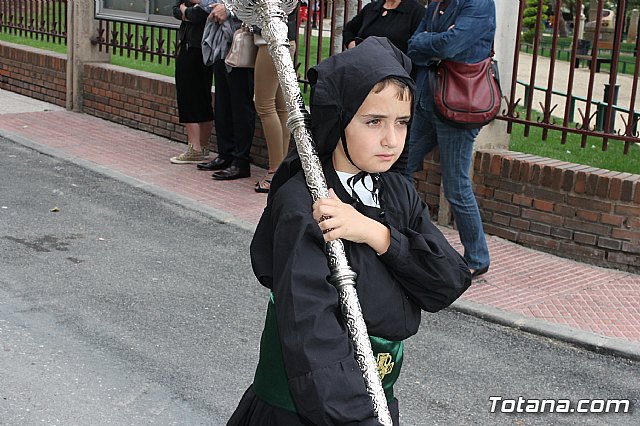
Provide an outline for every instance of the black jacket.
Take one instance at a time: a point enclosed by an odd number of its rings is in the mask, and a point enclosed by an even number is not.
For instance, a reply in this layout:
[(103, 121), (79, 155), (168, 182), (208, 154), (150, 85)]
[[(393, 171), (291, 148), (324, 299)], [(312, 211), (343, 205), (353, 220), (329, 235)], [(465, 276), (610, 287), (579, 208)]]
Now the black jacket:
[[(193, 48), (191, 47), (201, 48), (201, 44), (206, 20), (209, 14), (200, 7), (195, 7), (194, 4), (187, 0), (177, 0), (173, 8), (173, 16), (177, 19), (181, 20), (181, 23), (178, 34), (178, 43), (187, 48)], [(182, 14), (180, 10), (180, 5), (184, 3), (187, 7), (185, 15), (189, 21), (182, 20)]]
[[(425, 8), (414, 0), (402, 0), (396, 9), (389, 10), (387, 17), (382, 17), (382, 11), (385, 1), (383, 0), (376, 0), (363, 7), (359, 13), (345, 25), (343, 32), (343, 42), (346, 47), (352, 40), (362, 39), (371, 36), (387, 37), (392, 43), (404, 53), (407, 53), (407, 45), (408, 39), (412, 36), (419, 25), (424, 15)], [(376, 26), (378, 30), (373, 29), (372, 26)]]

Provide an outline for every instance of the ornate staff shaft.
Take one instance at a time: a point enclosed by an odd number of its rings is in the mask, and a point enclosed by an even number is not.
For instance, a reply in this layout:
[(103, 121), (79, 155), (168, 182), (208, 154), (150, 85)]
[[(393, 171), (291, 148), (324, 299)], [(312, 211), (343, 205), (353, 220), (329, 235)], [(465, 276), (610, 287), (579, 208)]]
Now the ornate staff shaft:
[[(286, 18), (295, 8), (298, 0), (225, 0), (239, 19), (248, 24), (258, 26), (267, 44), (274, 63), (287, 106), (289, 115), (287, 124), (294, 137), (305, 175), (307, 185), (314, 201), (328, 197), (328, 189), (320, 161), (313, 144), (310, 130), (306, 128), (301, 107), (304, 103), (300, 92), (293, 62), (290, 54)], [(336, 240), (326, 244), (325, 248), (331, 273), (330, 282), (337, 288), (341, 310), (354, 350), (356, 360), (362, 372), (367, 391), (372, 400), (375, 414), (382, 425), (392, 426), (392, 421), (358, 298), (355, 288), (357, 274), (349, 267), (342, 240)]]

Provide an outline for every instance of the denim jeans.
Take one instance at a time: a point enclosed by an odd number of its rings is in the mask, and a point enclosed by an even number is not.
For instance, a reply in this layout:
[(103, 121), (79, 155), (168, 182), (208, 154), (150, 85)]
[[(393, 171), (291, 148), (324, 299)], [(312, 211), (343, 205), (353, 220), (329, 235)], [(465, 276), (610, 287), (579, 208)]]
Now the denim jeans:
[(440, 165), (445, 196), (452, 208), (455, 221), (464, 250), (464, 257), (471, 269), (479, 269), (489, 266), (490, 259), (478, 206), (472, 188), (469, 174), (473, 152), (473, 145), (479, 130), (475, 129), (468, 130), (452, 127), (441, 121), (433, 111), (426, 110), (418, 103), (415, 108), (410, 131), (408, 162), (406, 172), (406, 177), (411, 183), (413, 173), (422, 169), (423, 160), (425, 155), (438, 146), (440, 150)]

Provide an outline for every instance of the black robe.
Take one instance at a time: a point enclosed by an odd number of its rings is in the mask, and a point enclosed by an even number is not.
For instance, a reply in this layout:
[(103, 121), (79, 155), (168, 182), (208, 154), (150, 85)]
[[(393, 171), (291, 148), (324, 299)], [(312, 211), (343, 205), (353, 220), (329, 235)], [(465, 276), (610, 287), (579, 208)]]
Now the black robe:
[[(328, 280), (330, 272), (325, 254), (323, 235), (312, 215), (312, 198), (306, 185), (297, 153), (293, 151), (285, 159), (273, 179), (265, 210), (257, 227), (251, 246), (252, 267), (259, 282), (272, 291), (273, 301), (269, 307), (261, 344), (260, 359), (253, 386), (248, 389), (228, 425), (374, 425), (378, 423), (341, 316), (337, 291)], [(415, 190), (399, 172), (380, 173), (379, 209), (356, 202), (355, 207), (361, 213), (386, 225), (390, 231), (391, 243), (386, 253), (379, 255), (367, 245), (343, 241), (350, 267), (358, 274), (356, 287), (369, 335), (397, 345), (418, 331), (422, 310), (435, 312), (449, 305), (467, 289), (471, 282), (470, 272), (464, 260), (450, 245), (430, 220), (428, 209)], [(331, 57), (312, 69), (310, 81), (314, 84), (312, 91), (310, 124), (327, 183), (343, 202), (353, 203), (352, 196), (342, 185), (332, 164), (331, 156), (345, 128), (375, 84), (389, 75), (410, 83), (410, 60), (386, 39), (370, 37), (357, 47)], [(398, 420), (397, 400), (391, 398), (389, 408), (396, 425)], [(264, 379), (266, 372), (272, 379), (273, 385)]]
[[(311, 213), (312, 200), (301, 172), (300, 173), (285, 183), (274, 198), (269, 217), (274, 218), (272, 247), (263, 247), (261, 239), (252, 242), (251, 255), (254, 271), (260, 282), (274, 292), (278, 328), (289, 388), (300, 416), (314, 424), (377, 424), (361, 373), (356, 363), (346, 329), (341, 319), (336, 288), (327, 281), (329, 273), (322, 234)], [(355, 204), (360, 212), (387, 225), (391, 232), (391, 245), (386, 253), (379, 256), (369, 246), (345, 241), (345, 247), (350, 265), (358, 275), (357, 291), (369, 334), (394, 341), (404, 340), (417, 332), (421, 317), (421, 310), (435, 312), (451, 304), (470, 284), (469, 270), (464, 260), (450, 245), (430, 220), (427, 206), (422, 202), (414, 188), (398, 173), (382, 173), (384, 189), (381, 198), (382, 209)], [(332, 167), (325, 163), (325, 176), (343, 202), (351, 202), (352, 198), (342, 185)], [(252, 412), (255, 421), (229, 424), (259, 424), (264, 421), (263, 413)], [(264, 262), (264, 252), (274, 252), (273, 264)], [(278, 417), (279, 408), (269, 407), (270, 414)], [(290, 422), (289, 413), (281, 413)]]

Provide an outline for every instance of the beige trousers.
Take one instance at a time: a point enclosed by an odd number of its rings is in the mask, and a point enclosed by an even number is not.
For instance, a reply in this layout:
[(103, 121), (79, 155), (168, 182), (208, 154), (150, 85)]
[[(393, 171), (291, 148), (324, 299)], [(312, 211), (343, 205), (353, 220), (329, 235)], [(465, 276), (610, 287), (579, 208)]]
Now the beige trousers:
[[(260, 118), (268, 150), (269, 164), (269, 171), (275, 171), (289, 150), (290, 132), (286, 125), (288, 114), (283, 94), (279, 84), (274, 64), (266, 45), (261, 45), (258, 49), (255, 65), (254, 80), (254, 91), (256, 112)], [(295, 44), (292, 40), (290, 50), (292, 57), (295, 51)]]

